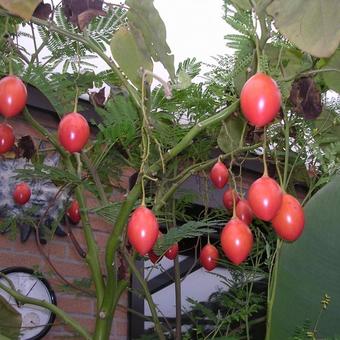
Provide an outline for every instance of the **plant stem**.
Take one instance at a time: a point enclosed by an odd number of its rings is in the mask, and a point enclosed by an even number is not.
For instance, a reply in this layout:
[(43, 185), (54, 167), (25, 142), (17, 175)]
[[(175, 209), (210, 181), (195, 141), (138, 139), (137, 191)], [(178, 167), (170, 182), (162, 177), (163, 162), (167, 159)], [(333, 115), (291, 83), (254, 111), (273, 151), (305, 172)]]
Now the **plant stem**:
[(180, 266), (179, 261), (177, 256), (174, 261), (174, 265), (175, 273), (174, 271), (175, 277), (175, 293), (176, 313), (176, 332), (175, 339), (177, 340), (181, 340), (182, 336), (181, 331), (182, 322), (181, 321), (181, 287), (180, 270)]
[(146, 282), (136, 267), (134, 262), (129, 255), (124, 252), (124, 257), (128, 263), (132, 271), (136, 277), (140, 284), (144, 292), (145, 298), (148, 302), (151, 313), (155, 327), (156, 332), (160, 340), (165, 340), (165, 337), (163, 333), (159, 319), (157, 313), (155, 305), (153, 301)]
[(194, 137), (209, 126), (219, 122), (228, 117), (234, 112), (235, 112), (239, 105), (239, 99), (231, 105), (212, 116), (198, 123), (189, 130), (189, 131), (176, 146), (169, 150), (167, 154), (164, 157), (164, 161), (166, 162), (172, 159), (187, 147), (192, 141)]
[(277, 280), (277, 275), (279, 263), (280, 252), (282, 244), (282, 240), (278, 239), (277, 240), (275, 262), (271, 279), (268, 285), (268, 300), (267, 313), (266, 332), (266, 336), (265, 340), (270, 340), (271, 332), (271, 326), (273, 307), (275, 299), (276, 294)]
[(16, 300), (24, 304), (29, 304), (42, 307), (47, 309), (58, 316), (62, 320), (71, 327), (85, 339), (92, 340), (92, 338), (88, 332), (75, 320), (73, 319), (61, 309), (55, 305), (47, 302), (43, 300), (40, 300), (22, 295), (15, 290), (6, 286), (0, 282), (0, 288), (12, 296)]
[[(181, 340), (182, 336), (181, 331), (182, 324), (181, 317), (181, 283), (180, 270), (180, 266), (178, 258), (178, 254), (174, 260), (174, 272), (175, 294), (175, 298), (176, 320), (176, 327), (175, 340)], [(172, 203), (172, 226), (170, 227), (176, 227), (176, 203), (174, 198), (171, 203)], [(174, 171), (176, 175), (177, 172), (177, 164), (178, 166), (177, 162)]]
[(285, 124), (285, 160), (284, 165), (283, 184), (283, 190), (285, 191), (287, 188), (288, 183), (287, 182), (288, 175), (289, 157), (290, 146), (289, 139), (289, 130), (290, 128), (288, 118), (286, 115), (284, 120)]
[(91, 276), (94, 282), (96, 291), (97, 303), (97, 309), (98, 311), (103, 300), (104, 294), (104, 287), (105, 287), (100, 265), (99, 258), (99, 252), (97, 244), (95, 240), (91, 226), (86, 209), (85, 197), (83, 185), (81, 185), (75, 188), (75, 195), (80, 207), (80, 212), (83, 230), (87, 246), (86, 260), (89, 266), (91, 272)]
[(105, 193), (104, 188), (101, 181), (96, 169), (91, 162), (89, 158), (85, 152), (83, 152), (81, 153), (82, 157), (83, 161), (84, 161), (86, 166), (90, 172), (92, 177), (94, 181), (99, 194), (100, 199), (105, 205), (109, 204), (109, 202), (107, 198)]

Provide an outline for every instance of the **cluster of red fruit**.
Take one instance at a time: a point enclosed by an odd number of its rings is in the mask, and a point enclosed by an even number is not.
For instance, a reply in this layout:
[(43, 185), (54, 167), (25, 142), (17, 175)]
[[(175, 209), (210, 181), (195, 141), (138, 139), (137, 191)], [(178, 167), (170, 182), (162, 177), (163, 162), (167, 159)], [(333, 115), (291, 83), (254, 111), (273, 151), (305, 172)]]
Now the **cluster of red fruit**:
[[(234, 199), (236, 204), (235, 215), (231, 219), (224, 227), (221, 234), (221, 245), (224, 253), (229, 260), (237, 265), (244, 261), (248, 256), (251, 251), (253, 244), (253, 236), (249, 226), (253, 219), (254, 215), (263, 221), (270, 222), (273, 228), (281, 239), (288, 241), (295, 241), (302, 233), (304, 226), (304, 214), (302, 206), (296, 198), (288, 194), (283, 192), (279, 185), (275, 180), (264, 174), (263, 176), (252, 183), (249, 189), (247, 199), (240, 199), (238, 195), (231, 188), (224, 193), (223, 201), (226, 208), (232, 209)], [(221, 189), (228, 183), (228, 168), (219, 160), (211, 170), (210, 177), (212, 182), (217, 188)], [(211, 270), (216, 267), (218, 259), (218, 252), (215, 246), (209, 243), (202, 248), (200, 257), (201, 263), (207, 270)]]
[[(262, 177), (253, 182), (248, 191), (248, 199), (240, 199), (233, 189), (227, 190), (223, 196), (223, 203), (227, 209), (232, 209), (235, 203), (236, 208), (232, 218), (224, 227), (220, 236), (222, 249), (227, 258), (232, 262), (237, 265), (244, 261), (251, 251), (253, 244), (253, 236), (249, 226), (254, 216), (267, 222), (271, 222), (273, 228), (281, 239), (292, 242), (296, 240), (302, 233), (304, 226), (304, 214), (302, 206), (296, 198), (291, 195), (284, 193), (277, 182), (265, 173)], [(257, 73), (246, 82), (241, 92), (240, 99), (241, 109), (245, 117), (252, 126), (262, 127), (268, 124), (276, 117), (281, 105), (281, 94), (275, 81), (264, 73)], [(219, 160), (212, 168), (210, 174), (211, 181), (217, 188), (221, 189), (228, 183), (229, 172), (226, 166)], [(207, 270), (211, 270), (216, 267), (219, 255), (216, 247), (209, 243), (202, 248), (200, 255), (200, 261)]]
[[(134, 210), (129, 220), (127, 232), (128, 238), (130, 243), (136, 250), (140, 255), (144, 256), (148, 254), (149, 259), (154, 263), (160, 260), (161, 256), (156, 255), (153, 249), (153, 247), (159, 237), (160, 239), (163, 235), (159, 229), (159, 225), (156, 217), (152, 211), (148, 208), (142, 205)], [(169, 260), (174, 260), (178, 253), (179, 248), (178, 243), (174, 243), (164, 254)]]

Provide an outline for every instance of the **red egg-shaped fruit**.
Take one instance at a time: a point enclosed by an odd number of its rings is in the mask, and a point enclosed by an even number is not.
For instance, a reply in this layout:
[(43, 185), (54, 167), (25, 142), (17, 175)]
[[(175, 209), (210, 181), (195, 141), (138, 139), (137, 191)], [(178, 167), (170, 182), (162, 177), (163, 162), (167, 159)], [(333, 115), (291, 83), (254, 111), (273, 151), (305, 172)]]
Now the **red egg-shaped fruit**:
[(300, 237), (303, 231), (304, 227), (304, 213), (303, 209), (301, 205), (297, 199), (291, 195), (287, 194), (283, 194), (281, 206), (275, 216), (271, 222), (274, 229), (278, 235), (282, 239), (290, 242), (294, 241)]
[(171, 260), (174, 260), (178, 254), (179, 247), (177, 242), (174, 244), (166, 251), (165, 256), (166, 257)]
[(13, 129), (10, 125), (5, 123), (1, 123), (0, 126), (0, 154), (3, 154), (9, 151), (13, 147), (15, 140)]
[(13, 117), (19, 114), (24, 108), (26, 104), (27, 100), (27, 90), (25, 85), (22, 80), (15, 76), (11, 75), (5, 77), (0, 80), (0, 113), (7, 118)]
[(158, 222), (155, 216), (151, 210), (144, 206), (139, 206), (141, 207), (136, 208), (132, 214), (128, 223), (127, 232), (128, 237), (129, 241), (139, 254), (143, 256), (149, 252), (153, 247), (157, 239), (159, 232), (159, 227)]
[(73, 200), (70, 206), (67, 211), (67, 215), (73, 224), (77, 224), (80, 222), (81, 218), (79, 204), (77, 200)]
[(282, 199), (282, 191), (278, 183), (273, 179), (267, 176), (262, 176), (262, 177), (253, 182), (249, 189), (248, 194), (248, 201), (253, 212), (255, 216), (264, 221), (269, 221), (275, 216), (279, 209), (281, 205)]
[(247, 80), (241, 91), (240, 98), (240, 103), (241, 109), (245, 117), (251, 125), (258, 127), (263, 127), (272, 121), (277, 115), (280, 109), (281, 103), (281, 93), (275, 81), (270, 77), (262, 73), (258, 73)]
[(199, 259), (201, 264), (206, 270), (210, 271), (216, 268), (219, 257), (218, 251), (216, 247), (208, 242), (201, 250)]
[(89, 138), (90, 132), (89, 124), (85, 118), (80, 114), (76, 112), (72, 112), (65, 115), (62, 119), (59, 124), (58, 131), (58, 138), (61, 145), (68, 151), (72, 153), (76, 152), (80, 152), (87, 142)]
[(236, 210), (236, 215), (239, 219), (245, 223), (245, 224), (250, 225), (253, 219), (253, 212), (250, 206), (250, 205), (246, 199), (242, 199), (237, 203)]
[(223, 162), (219, 160), (218, 160), (212, 168), (210, 172), (210, 178), (215, 187), (220, 189), (224, 187), (228, 181), (229, 176), (229, 172), (227, 168)]
[(235, 204), (237, 204), (239, 202), (240, 198), (238, 194), (232, 189), (227, 189), (229, 190), (226, 190), (223, 196), (223, 200), (224, 206), (228, 209), (233, 209), (234, 200), (235, 198)]
[(23, 205), (27, 203), (29, 200), (31, 196), (31, 190), (29, 186), (25, 183), (24, 182), (16, 185), (13, 192), (13, 198), (16, 204), (17, 203), (19, 205)]
[(224, 227), (221, 234), (221, 243), (223, 251), (227, 258), (233, 263), (237, 265), (241, 263), (247, 258), (251, 251), (253, 244), (253, 236), (250, 228), (237, 217), (230, 220)]

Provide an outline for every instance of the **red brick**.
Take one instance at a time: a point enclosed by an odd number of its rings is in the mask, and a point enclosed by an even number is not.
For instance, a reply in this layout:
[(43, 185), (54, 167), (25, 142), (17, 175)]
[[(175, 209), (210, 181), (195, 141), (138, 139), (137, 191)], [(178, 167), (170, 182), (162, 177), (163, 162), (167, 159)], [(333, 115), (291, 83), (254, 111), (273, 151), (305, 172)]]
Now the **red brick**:
[(113, 229), (113, 225), (109, 223), (103, 218), (95, 214), (90, 214), (89, 217), (89, 219), (91, 226), (93, 230), (97, 230), (102, 231), (109, 232)]
[(5, 250), (9, 250), (11, 249), (15, 246), (16, 242), (8, 239), (7, 235), (0, 235), (0, 249)]
[(95, 234), (95, 238), (99, 247), (99, 249), (104, 250), (105, 250), (105, 248), (109, 235), (108, 233), (102, 233), (98, 232)]
[(113, 329), (115, 335), (120, 336), (127, 336), (128, 332), (128, 327), (127, 321), (123, 321), (117, 320), (115, 318), (113, 325), (114, 328)]
[(95, 300), (96, 299), (94, 299), (72, 295), (59, 294), (58, 299), (58, 306), (68, 313), (76, 313), (94, 315), (95, 311), (95, 306), (94, 308)]
[(44, 263), (43, 259), (37, 253), (37, 256), (26, 256), (12, 252), (1, 250), (0, 253), (0, 268), (10, 267), (15, 266), (25, 266), (31, 268), (34, 266), (42, 266)]
[(78, 278), (89, 277), (90, 273), (89, 269), (85, 261), (82, 263), (77, 264), (64, 262), (65, 261), (54, 260), (53, 263), (56, 268), (60, 273), (62, 275), (66, 277)]
[(33, 234), (31, 234), (30, 238), (25, 242), (24, 243), (20, 242), (19, 238), (13, 242), (13, 250), (19, 253), (26, 253), (26, 252), (30, 254), (39, 254), (39, 251), (36, 243), (35, 238)]
[(43, 246), (43, 248), (46, 254), (51, 257), (63, 258), (67, 257), (67, 253), (68, 245), (66, 244), (67, 240), (65, 238), (64, 242), (58, 241), (59, 242), (54, 241), (50, 241), (47, 245)]
[(136, 173), (136, 170), (134, 168), (128, 167), (124, 167), (122, 170), (122, 177), (126, 177), (130, 178), (132, 175)]
[[(74, 315), (70, 314), (71, 316), (85, 328), (88, 330), (86, 331), (93, 332), (95, 329), (95, 318), (92, 318), (84, 316)], [(67, 325), (66, 328), (66, 329), (70, 329)]]

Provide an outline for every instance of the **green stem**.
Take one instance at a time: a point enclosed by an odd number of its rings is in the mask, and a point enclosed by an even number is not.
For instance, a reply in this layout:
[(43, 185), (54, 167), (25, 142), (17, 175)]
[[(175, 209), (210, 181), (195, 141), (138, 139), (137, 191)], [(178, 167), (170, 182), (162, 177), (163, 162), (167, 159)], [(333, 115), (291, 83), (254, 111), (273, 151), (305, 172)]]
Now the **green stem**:
[(163, 333), (162, 329), (157, 313), (155, 305), (153, 301), (146, 282), (136, 267), (134, 262), (129, 255), (124, 253), (124, 257), (128, 263), (132, 271), (136, 277), (140, 284), (144, 292), (145, 299), (147, 300), (151, 313), (155, 327), (155, 329), (160, 340), (165, 340), (165, 337)]
[(96, 169), (91, 162), (91, 161), (85, 152), (81, 152), (82, 158), (86, 166), (90, 172), (92, 177), (94, 181), (99, 194), (100, 199), (105, 205), (109, 204), (109, 202), (107, 198), (105, 193), (104, 188), (101, 181), (97, 171)]
[(175, 273), (174, 271), (175, 284), (175, 288), (176, 318), (176, 335), (175, 339), (177, 340), (181, 340), (182, 336), (182, 332), (181, 325), (182, 327), (181, 316), (181, 286), (180, 269), (180, 265), (179, 261), (178, 256), (177, 256), (174, 261), (174, 265)]
[(42, 307), (47, 309), (53, 313), (71, 327), (85, 339), (92, 340), (92, 338), (88, 332), (75, 320), (68, 316), (63, 310), (59, 308), (55, 305), (47, 302), (43, 300), (40, 300), (22, 295), (15, 290), (6, 286), (0, 282), (0, 288), (12, 296), (16, 300), (24, 304), (29, 304)]
[[(239, 103), (239, 99), (231, 105), (212, 116), (198, 123), (194, 126), (188, 132), (177, 145), (170, 150), (168, 152), (164, 157), (164, 162), (167, 162), (176, 156), (182, 151), (189, 145), (190, 145), (194, 137), (209, 126), (220, 122), (228, 117), (238, 109)], [(155, 163), (158, 164), (159, 162)]]
[(91, 272), (91, 276), (94, 282), (95, 287), (96, 291), (97, 303), (97, 309), (98, 311), (103, 300), (104, 294), (104, 290), (105, 286), (102, 274), (101, 269), (99, 258), (99, 250), (89, 221), (88, 214), (86, 211), (85, 195), (84, 192), (83, 185), (78, 185), (75, 190), (75, 195), (77, 200), (79, 204), (82, 224), (83, 231), (87, 246), (87, 251), (86, 260), (89, 266)]
[(277, 240), (276, 253), (275, 262), (273, 270), (273, 273), (270, 280), (268, 290), (268, 297), (267, 315), (266, 332), (266, 336), (265, 340), (270, 340), (271, 332), (271, 327), (272, 315), (273, 307), (276, 295), (277, 281), (277, 277), (279, 262), (280, 252), (282, 244), (282, 240), (278, 239)]
[(285, 191), (287, 188), (288, 183), (287, 182), (288, 175), (289, 157), (290, 146), (289, 139), (289, 128), (290, 130), (288, 118), (286, 115), (284, 122), (285, 122), (285, 160), (284, 165), (283, 184), (283, 190)]
[[(103, 315), (99, 313), (99, 318), (97, 318), (96, 328), (95, 330), (94, 339), (100, 340), (105, 339), (109, 339), (110, 337), (111, 329), (114, 316), (114, 312), (110, 313), (112, 314), (107, 315)], [(113, 311), (115, 311), (122, 293), (126, 290), (129, 284), (129, 282), (125, 280), (120, 280), (115, 286), (115, 291), (113, 296), (112, 305), (113, 303), (112, 310)]]

